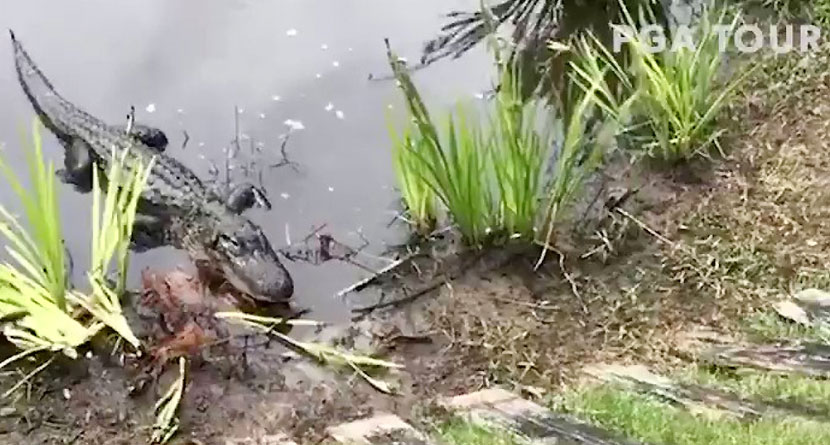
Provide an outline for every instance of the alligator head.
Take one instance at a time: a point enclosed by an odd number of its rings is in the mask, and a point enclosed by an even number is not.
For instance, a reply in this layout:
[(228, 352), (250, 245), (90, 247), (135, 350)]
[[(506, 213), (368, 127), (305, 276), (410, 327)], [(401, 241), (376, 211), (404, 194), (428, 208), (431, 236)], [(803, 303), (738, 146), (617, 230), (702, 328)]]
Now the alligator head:
[(212, 243), (203, 246), (206, 256), (220, 269), (227, 280), (238, 289), (248, 294), (254, 299), (270, 303), (286, 302), (294, 292), (292, 278), (281, 263), (270, 243), (260, 228), (245, 218), (237, 218), (237, 224), (224, 226), (215, 233)]
[[(208, 225), (198, 221), (170, 229), (173, 237), (181, 236), (181, 244), (202, 267), (206, 267), (217, 272), (238, 290), (261, 302), (270, 303), (286, 303), (291, 297), (294, 290), (293, 280), (282, 264), (267, 238), (260, 228), (245, 217), (228, 212), (223, 217)], [(182, 230), (185, 226), (190, 230)]]

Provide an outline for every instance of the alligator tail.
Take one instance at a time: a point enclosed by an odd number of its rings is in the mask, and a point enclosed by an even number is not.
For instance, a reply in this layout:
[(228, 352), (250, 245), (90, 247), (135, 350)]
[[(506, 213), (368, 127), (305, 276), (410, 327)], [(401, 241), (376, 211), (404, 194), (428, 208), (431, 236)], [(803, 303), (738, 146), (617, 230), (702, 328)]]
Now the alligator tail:
[(24, 92), (43, 124), (61, 140), (68, 141), (72, 138), (74, 127), (68, 118), (77, 113), (85, 114), (57, 93), (51, 83), (43, 74), (15, 36), (13, 31), (9, 29), (13, 50), (13, 54), (19, 82)]

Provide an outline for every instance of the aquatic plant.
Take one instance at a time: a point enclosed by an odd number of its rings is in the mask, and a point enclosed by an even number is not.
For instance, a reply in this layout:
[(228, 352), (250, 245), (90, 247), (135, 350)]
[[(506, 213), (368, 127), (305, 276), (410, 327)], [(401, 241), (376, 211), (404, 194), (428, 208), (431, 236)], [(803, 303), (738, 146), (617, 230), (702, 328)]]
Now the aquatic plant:
[[(113, 160), (108, 176), (110, 180), (103, 226), (93, 225), (93, 259), (99, 264), (88, 274), (93, 293), (87, 294), (67, 289), (63, 239), (52, 163), (46, 163), (43, 159), (38, 127), (33, 127), (33, 148), (29, 153), (31, 191), (24, 189), (8, 165), (0, 160), (0, 165), (23, 205), (30, 229), (26, 229), (6, 208), (0, 205), (0, 231), (10, 243), (5, 247), (15, 264), (0, 264), (0, 318), (4, 335), (22, 351), (1, 363), (0, 368), (31, 354), (43, 351), (61, 352), (72, 359), (77, 357), (76, 348), (89, 340), (106, 325), (110, 327), (135, 346), (139, 345), (122, 314), (118, 299), (120, 295), (110, 288), (104, 277), (105, 267), (113, 253), (128, 240), (129, 232), (123, 226), (134, 219), (135, 207), (132, 198), (142, 190), (147, 170), (140, 168), (128, 173), (122, 164), (123, 160)], [(93, 213), (97, 219), (101, 192), (97, 187), (93, 192)], [(119, 262), (126, 265), (126, 254), (122, 251)], [(101, 249), (102, 244), (116, 246), (109, 249)]]
[(47, 290), (51, 299), (60, 310), (66, 311), (65, 292), (67, 281), (65, 250), (60, 226), (61, 220), (53, 163), (44, 163), (40, 134), (35, 123), (32, 133), (33, 139), (30, 149), (26, 151), (26, 158), (29, 169), (31, 191), (27, 190), (21, 183), (14, 171), (7, 163), (0, 160), (0, 168), (21, 203), (29, 231), (25, 230), (15, 217), (1, 205), (0, 210), (3, 224), (0, 224), (0, 231), (12, 244), (6, 248), (9, 254), (29, 277)]
[(400, 134), (390, 123), (390, 138), (393, 143), (392, 155), (394, 168), (401, 195), (402, 200), (411, 223), (417, 233), (424, 236), (430, 233), (435, 227), (437, 216), (436, 196), (432, 188), (423, 180), (424, 172), (419, 172), (423, 165), (415, 154), (425, 149), (414, 145), (426, 143), (426, 139), (419, 135), (417, 127), (409, 124)]
[[(698, 156), (707, 156), (712, 147), (720, 151), (719, 137), (722, 132), (715, 125), (718, 115), (750, 70), (724, 83), (720, 82), (724, 71), (726, 54), (720, 50), (717, 26), (725, 26), (725, 33), (731, 36), (740, 18), (739, 12), (732, 15), (726, 7), (710, 7), (694, 30), (694, 48), (681, 47), (653, 53), (648, 42), (636, 31), (641, 29), (623, 4), (623, 0), (619, 0), (623, 8), (628, 26), (618, 28), (629, 40), (626, 46), (630, 57), (630, 66), (625, 70), (619, 67), (609, 52), (600, 52), (623, 87), (623, 94), (635, 98), (629, 132), (631, 146), (652, 158), (673, 163), (685, 161)], [(653, 16), (647, 7), (641, 17)]]
[[(405, 97), (411, 120), (409, 133), (413, 140), (410, 144), (396, 146), (408, 151), (406, 156), (407, 179), (418, 181), (420, 187), (428, 187), (445, 206), (465, 240), (471, 244), (480, 244), (490, 232), (493, 221), (494, 209), (490, 183), (487, 176), (488, 168), (488, 154), (484, 147), (484, 138), (477, 126), (470, 120), (468, 110), (459, 103), (455, 114), (448, 113), (442, 132), (432, 119), (404, 65), (397, 56), (393, 54), (387, 43), (387, 55), (394, 74)], [(405, 178), (399, 173), (399, 183)]]
[[(550, 117), (544, 111), (543, 104), (533, 100), (523, 100), (521, 89), (521, 72), (517, 64), (505, 63), (500, 79), (500, 87), (494, 99), (493, 111), (489, 123), (487, 134), (487, 148), (492, 158), (492, 162), (498, 193), (498, 208), (497, 221), (500, 228), (510, 235), (519, 235), (527, 239), (532, 239), (538, 214), (544, 174), (547, 168), (550, 149), (554, 144), (553, 133), (547, 129)], [(540, 122), (539, 110), (543, 111)]]

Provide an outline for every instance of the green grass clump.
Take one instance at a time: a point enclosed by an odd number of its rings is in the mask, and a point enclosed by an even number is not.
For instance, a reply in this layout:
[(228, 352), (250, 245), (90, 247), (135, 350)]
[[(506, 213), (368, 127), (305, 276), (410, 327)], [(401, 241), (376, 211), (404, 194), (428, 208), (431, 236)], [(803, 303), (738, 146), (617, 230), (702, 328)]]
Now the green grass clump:
[(657, 401), (650, 397), (624, 392), (608, 386), (601, 386), (583, 389), (568, 395), (561, 402), (561, 407), (587, 421), (617, 432), (622, 435), (649, 443), (688, 445), (706, 444), (715, 445), (751, 444), (756, 445), (804, 445), (830, 442), (830, 429), (823, 423), (794, 418), (765, 418), (752, 422), (744, 422), (729, 418), (716, 419), (696, 416), (688, 412)]
[[(649, 42), (640, 37), (638, 24), (620, 0), (627, 26), (617, 28), (629, 41), (626, 45), (628, 60), (627, 68), (623, 68), (609, 51), (599, 51), (622, 89), (621, 95), (633, 98), (632, 119), (629, 126), (630, 146), (652, 158), (671, 163), (686, 161), (698, 156), (707, 156), (712, 147), (722, 151), (718, 140), (722, 132), (716, 126), (717, 117), (750, 71), (721, 83), (727, 55), (721, 50), (716, 26), (724, 26), (726, 35), (731, 35), (739, 22), (740, 14), (730, 15), (728, 8), (711, 6), (694, 29), (691, 42), (693, 48), (679, 46), (674, 51), (670, 40), (663, 52), (652, 52)], [(644, 18), (655, 16), (648, 7), (644, 7), (639, 21), (652, 22)]]
[(440, 443), (451, 445), (519, 445), (525, 443), (508, 432), (487, 428), (458, 419), (454, 419), (440, 425), (436, 429), (436, 436)]
[(748, 369), (742, 369), (739, 373), (695, 368), (693, 372), (686, 376), (684, 380), (689, 382), (716, 387), (725, 388), (741, 396), (761, 401), (773, 401), (813, 408), (825, 414), (830, 413), (830, 382), (804, 376), (790, 375), (779, 375), (767, 372)]
[[(563, 209), (577, 195), (584, 180), (598, 166), (610, 138), (594, 138), (596, 129), (608, 129), (589, 120), (595, 108), (595, 95), (600, 85), (599, 79), (589, 76), (584, 80), (587, 87), (554, 117), (539, 100), (522, 99), (521, 73), (516, 64), (497, 61), (499, 68), (499, 88), (481, 125), (467, 107), (459, 104), (454, 113), (447, 113), (443, 127), (435, 124), (404, 67), (390, 50), (388, 54), (390, 63), (405, 97), (411, 120), (402, 137), (395, 137), (395, 156), (398, 180), (411, 213), (425, 215), (420, 221), (428, 221), (429, 212), (422, 212), (430, 189), (444, 207), (466, 242), (473, 246), (506, 237), (536, 240), (538, 226), (550, 228), (560, 219)], [(552, 172), (552, 177), (545, 181), (545, 172)], [(553, 152), (556, 140), (562, 141)]]
[[(122, 291), (127, 261), (127, 248), (130, 238), (137, 200), (146, 180), (149, 166), (126, 171), (122, 159), (113, 158), (108, 174), (109, 184), (103, 213), (99, 213), (101, 194), (95, 172), (93, 196), (93, 266), (89, 274), (91, 295), (68, 289), (63, 239), (53, 164), (44, 162), (38, 128), (34, 126), (34, 148), (29, 151), (30, 190), (25, 189), (8, 166), (0, 160), (0, 165), (24, 207), (28, 228), (18, 222), (13, 214), (0, 205), (0, 231), (10, 243), (5, 247), (14, 263), (0, 264), (0, 321), (5, 337), (23, 351), (1, 363), (0, 368), (28, 355), (42, 351), (61, 352), (71, 358), (77, 358), (76, 348), (89, 340), (104, 326), (109, 326), (136, 347), (140, 344), (122, 315), (119, 299)], [(112, 255), (118, 255), (120, 284), (116, 290), (111, 289), (104, 276)]]

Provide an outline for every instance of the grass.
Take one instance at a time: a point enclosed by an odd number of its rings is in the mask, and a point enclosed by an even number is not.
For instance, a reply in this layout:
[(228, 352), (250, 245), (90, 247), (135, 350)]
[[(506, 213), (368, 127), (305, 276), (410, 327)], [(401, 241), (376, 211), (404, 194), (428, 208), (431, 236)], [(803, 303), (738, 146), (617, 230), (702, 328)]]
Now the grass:
[[(67, 289), (63, 239), (53, 164), (44, 162), (38, 128), (33, 126), (33, 147), (28, 153), (31, 191), (25, 189), (5, 162), (1, 164), (8, 180), (17, 193), (27, 218), (28, 230), (10, 212), (0, 206), (0, 231), (8, 240), (7, 251), (15, 263), (0, 264), (0, 317), (4, 335), (22, 351), (1, 363), (0, 368), (31, 354), (42, 351), (61, 352), (71, 358), (77, 358), (76, 348), (89, 340), (104, 326), (109, 326), (136, 347), (140, 344), (121, 313), (119, 294), (105, 282), (106, 266), (114, 253), (118, 251), (122, 284), (127, 258), (126, 246), (129, 241), (130, 230), (135, 210), (135, 200), (146, 179), (146, 170), (138, 169), (126, 175), (129, 181), (122, 181), (125, 170), (120, 162), (114, 159), (108, 172), (109, 182), (107, 201), (103, 214), (99, 215), (100, 189), (96, 187), (93, 192), (93, 215), (96, 222), (93, 226), (93, 258), (95, 266), (89, 275), (92, 294)], [(102, 225), (98, 223), (100, 216), (104, 219)]]
[(584, 388), (568, 395), (557, 403), (561, 408), (597, 425), (610, 429), (628, 437), (636, 438), (645, 442), (682, 445), (703, 444), (722, 445), (731, 444), (784, 444), (791, 445), (823, 443), (830, 443), (830, 431), (824, 423), (799, 419), (763, 418), (754, 422), (743, 422), (736, 420), (698, 417), (682, 410), (657, 401), (650, 397), (623, 392), (609, 386)]
[(830, 382), (796, 375), (786, 376), (748, 369), (742, 371), (738, 373), (696, 368), (685, 376), (684, 380), (700, 384), (720, 387), (728, 389), (744, 397), (789, 403), (816, 408), (825, 413), (830, 413)]
[[(588, 77), (586, 87), (567, 110), (561, 109), (557, 120), (540, 101), (522, 99), (521, 73), (516, 64), (502, 62), (496, 57), (499, 68), (499, 88), (482, 124), (476, 123), (469, 108), (459, 103), (454, 112), (446, 114), (443, 126), (436, 125), (403, 65), (389, 49), (388, 58), (406, 100), (411, 121), (400, 137), (393, 132), (396, 172), (403, 197), (417, 223), (432, 221), (436, 214), (430, 200), (432, 193), (445, 209), (467, 244), (478, 245), (508, 237), (535, 240), (538, 226), (552, 228), (569, 202), (578, 195), (582, 183), (598, 165), (613, 132), (607, 132), (608, 126), (590, 127), (600, 79)], [(545, 181), (545, 172), (552, 172), (552, 180)], [(556, 141), (563, 142), (552, 153)], [(597, 127), (602, 137), (595, 138)]]
[(440, 443), (451, 445), (519, 445), (526, 443), (506, 432), (490, 429), (461, 420), (457, 419), (453, 419), (442, 424), (436, 428), (435, 436)]
[[(719, 140), (722, 133), (714, 124), (750, 70), (726, 82), (721, 82), (726, 63), (725, 53), (720, 51), (716, 26), (724, 26), (730, 36), (739, 22), (740, 14), (730, 16), (729, 9), (712, 7), (703, 16), (692, 37), (694, 48), (680, 47), (673, 52), (670, 41), (666, 50), (656, 53), (650, 50), (650, 43), (642, 38), (637, 31), (640, 27), (621, 0), (619, 1), (628, 27), (617, 28), (629, 40), (625, 47), (628, 51), (629, 65), (623, 68), (613, 55), (606, 50), (597, 52), (611, 68), (610, 72), (622, 88), (621, 95), (633, 99), (632, 119), (628, 128), (629, 146), (648, 157), (670, 163), (684, 162), (699, 156), (707, 156), (713, 147), (722, 152)], [(655, 16), (647, 5), (641, 13), (641, 21)]]
[(0, 231), (11, 244), (6, 249), (9, 254), (29, 277), (44, 286), (56, 306), (63, 311), (67, 310), (65, 294), (67, 279), (65, 252), (60, 224), (59, 196), (55, 182), (54, 167), (52, 163), (44, 164), (40, 134), (35, 123), (32, 132), (33, 139), (26, 157), (29, 170), (31, 192), (24, 187), (11, 167), (0, 159), (0, 168), (21, 203), (29, 230), (27, 231), (5, 207), (0, 206), (3, 223), (0, 227)]

